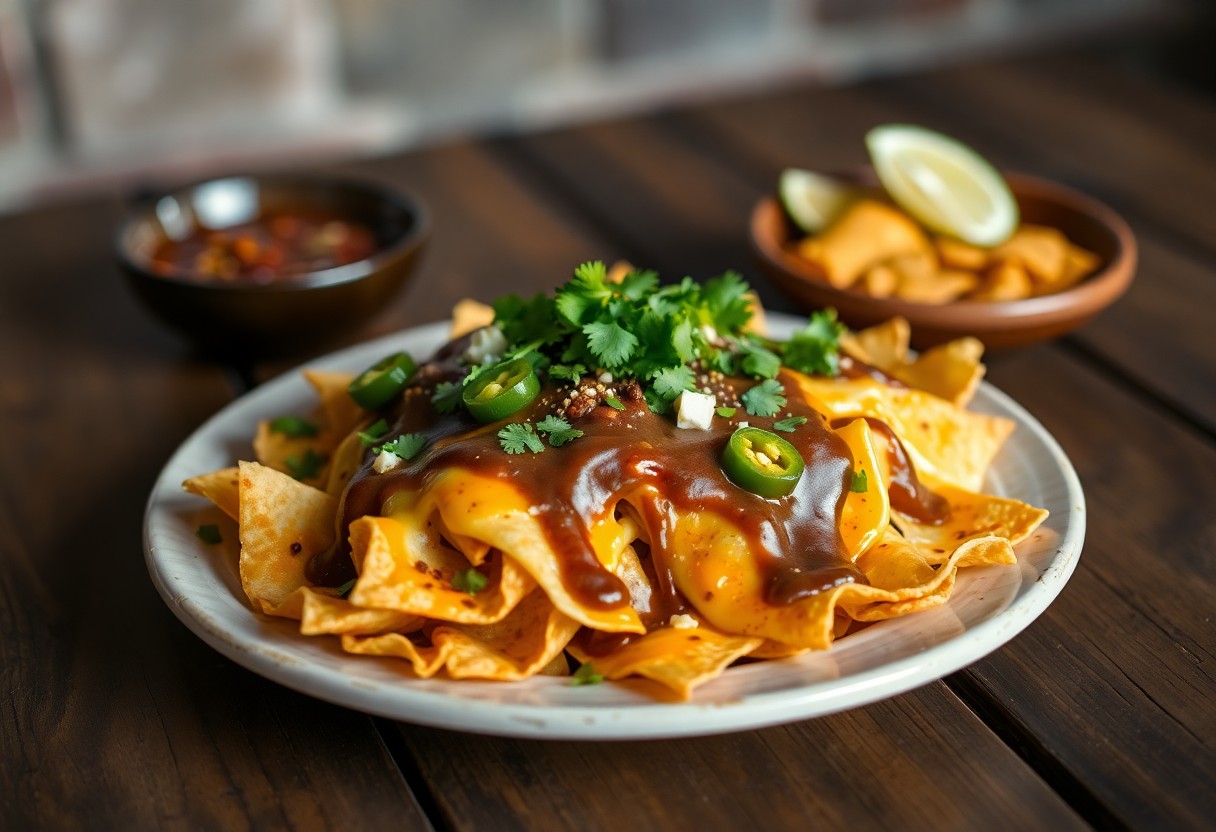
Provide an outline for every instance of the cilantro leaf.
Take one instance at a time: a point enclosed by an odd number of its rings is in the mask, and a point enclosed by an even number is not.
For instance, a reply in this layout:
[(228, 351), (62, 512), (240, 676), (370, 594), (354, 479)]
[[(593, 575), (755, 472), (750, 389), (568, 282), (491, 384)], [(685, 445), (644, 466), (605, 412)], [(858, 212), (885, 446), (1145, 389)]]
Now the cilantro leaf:
[(388, 431), (388, 425), (385, 419), (380, 419), (361, 432), (357, 434), (362, 447), (366, 448), (377, 443), (382, 439)]
[(839, 340), (845, 331), (844, 325), (838, 322), (835, 310), (830, 308), (813, 314), (806, 327), (794, 334), (784, 348), (784, 361), (787, 366), (802, 372), (830, 376), (839, 374)]
[(222, 536), (218, 524), (205, 524), (199, 526), (197, 530), (197, 536), (203, 542), (210, 545), (218, 544), (222, 542)]
[(614, 321), (594, 321), (583, 326), (582, 331), (587, 337), (588, 348), (608, 369), (620, 368), (632, 357), (639, 343), (637, 337)]
[(754, 377), (767, 378), (772, 378), (776, 377), (781, 367), (781, 359), (778, 355), (758, 344), (745, 342), (740, 344), (739, 348), (742, 355), (741, 368), (743, 372)]
[(572, 327), (579, 327), (595, 316), (590, 313), (602, 307), (607, 300), (612, 297), (613, 291), (607, 284), (607, 268), (601, 260), (582, 264), (576, 268), (572, 280), (556, 292), (555, 309), (559, 318)]
[(309, 448), (301, 456), (289, 457), (283, 461), (292, 477), (298, 480), (306, 480), (315, 478), (320, 472), (327, 460), (327, 457)]
[(338, 597), (342, 598), (346, 598), (352, 590), (357, 580), (356, 578), (353, 578), (337, 587), (336, 590)]
[(289, 437), (312, 437), (317, 435), (318, 429), (314, 423), (298, 417), (290, 416), (283, 416), (270, 420), (268, 427), (270, 431), (282, 434)]
[(565, 443), (584, 435), (583, 431), (575, 429), (564, 419), (551, 414), (536, 424), (536, 430), (540, 433), (548, 435), (549, 444), (554, 447), (559, 447)]
[(804, 416), (795, 416), (777, 421), (772, 425), (775, 430), (786, 432), (793, 432), (800, 426), (808, 422), (808, 418)]
[(499, 430), (497, 434), (500, 440), (500, 444), (505, 452), (509, 454), (520, 454), (527, 450), (537, 454), (544, 450), (544, 446), (530, 423), (511, 423)]
[(398, 436), (395, 440), (383, 444), (373, 449), (377, 453), (387, 451), (394, 454), (404, 460), (409, 460), (416, 456), (427, 443), (426, 437), (419, 433), (410, 433)]
[(702, 295), (713, 325), (718, 332), (724, 334), (738, 334), (752, 317), (750, 305), (746, 295), (749, 289), (748, 285), (739, 274), (729, 271), (719, 277), (706, 281)]
[(766, 379), (743, 393), (741, 397), (742, 402), (748, 414), (759, 417), (770, 417), (776, 415), (787, 403), (783, 385), (774, 379)]
[(620, 411), (625, 411), (625, 405), (615, 396), (605, 396), (603, 402), (615, 410)]
[[(654, 414), (663, 415), (669, 413), (672, 407), (672, 402), (660, 395), (651, 388), (644, 391), (644, 396), (648, 407)], [(623, 404), (620, 409), (624, 409)]]
[(684, 364), (677, 367), (663, 368), (655, 374), (652, 383), (652, 389), (660, 396), (668, 400), (673, 400), (685, 391), (695, 388), (695, 375), (692, 369)]
[(868, 478), (864, 469), (853, 473), (850, 486), (851, 491), (857, 493), (866, 493), (868, 490)]
[(550, 343), (557, 340), (563, 335), (554, 325), (554, 315), (555, 301), (543, 293), (538, 293), (526, 302), (513, 294), (494, 303), (495, 315), (495, 322), (501, 329), (509, 344), (515, 345), (528, 342)]
[(732, 407), (719, 407), (714, 410), (718, 416), (725, 419), (731, 419), (736, 413), (738, 408)]
[(604, 680), (604, 676), (596, 671), (592, 663), (588, 662), (583, 664), (571, 675), (570, 686), (580, 686), (601, 684)]
[(488, 585), (488, 578), (474, 567), (454, 574), (451, 582), (454, 589), (474, 596)]
[(633, 301), (641, 300), (658, 286), (658, 274), (651, 270), (632, 271), (620, 283), (618, 288), (619, 294), (628, 300)]
[(437, 383), (430, 401), (437, 411), (445, 414), (454, 412), (461, 402), (463, 384), (449, 381)]
[(587, 368), (582, 364), (576, 363), (574, 364), (554, 364), (548, 368), (548, 373), (551, 378), (557, 380), (565, 379), (577, 383), (587, 372)]

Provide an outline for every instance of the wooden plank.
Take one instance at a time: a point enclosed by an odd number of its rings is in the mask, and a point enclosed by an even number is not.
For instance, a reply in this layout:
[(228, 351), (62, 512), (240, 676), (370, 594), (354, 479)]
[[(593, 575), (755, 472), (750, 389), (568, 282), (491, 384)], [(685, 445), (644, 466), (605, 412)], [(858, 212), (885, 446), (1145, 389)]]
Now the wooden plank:
[[(1170, 125), (1157, 125), (1139, 144), (1123, 145), (1121, 132), (1102, 130), (1102, 151), (1091, 152), (1092, 125), (1104, 122), (1106, 110), (1086, 111), (1084, 98), (1039, 97), (1036, 91), (1053, 86), (1044, 80), (1019, 82), (1028, 89), (1022, 97), (1003, 95), (1018, 83), (1014, 69), (993, 92), (969, 81), (975, 75), (987, 77), (983, 65), (952, 70), (921, 79), (893, 81), (840, 90), (793, 89), (692, 110), (682, 131), (736, 164), (737, 174), (749, 176), (754, 185), (772, 191), (780, 168), (800, 165), (821, 170), (848, 169), (865, 162), (864, 132), (875, 124), (896, 121), (928, 124), (981, 148), (998, 166), (1042, 174), (1109, 200), (1115, 209), (1133, 216), (1143, 210), (1136, 192), (1121, 193), (1119, 187), (1156, 191), (1150, 174), (1118, 187), (1110, 178), (1173, 153)], [(1076, 343), (1101, 356), (1138, 385), (1160, 396), (1207, 431), (1216, 431), (1216, 369), (1209, 358), (1216, 352), (1216, 330), (1206, 324), (1209, 309), (1216, 308), (1216, 267), (1190, 244), (1179, 249), (1177, 237), (1152, 224), (1135, 226), (1142, 247), (1138, 278), (1127, 296), (1072, 337)], [(1216, 186), (1206, 198), (1199, 189), (1173, 200), (1176, 215), (1209, 213), (1202, 207), (1216, 197)]]
[(1216, 809), (1216, 671), (1216, 632), (1211, 621), (1216, 602), (1216, 515), (1209, 509), (1216, 501), (1216, 447), (1056, 349), (1044, 348), (994, 362), (991, 380), (1032, 410), (1068, 452), (1086, 489), (1089, 523), (1086, 546), (1073, 581), (1043, 618), (1003, 650), (967, 671), (1024, 735), (1029, 736), (1103, 802), (1113, 817), (1134, 828), (1205, 828)]
[(400, 729), (406, 744), (414, 752), (444, 816), (454, 828), (633, 830), (778, 828), (925, 828), (942, 829), (1085, 828), (1083, 823), (967, 711), (939, 684), (901, 697), (842, 714), (780, 727), (723, 736), (650, 742), (589, 743), (528, 741), (474, 736), (410, 726)]
[(274, 686), (218, 656), (176, 621), (156, 593), (142, 564), (140, 531), (144, 502), (160, 466), (190, 431), (231, 397), (220, 369), (188, 359), (187, 350), (149, 320), (119, 284), (110, 264), (110, 235), (119, 215), (116, 204), (104, 203), (50, 210), (0, 220), (0, 247), (6, 262), (0, 284), (0, 434), (0, 515), (7, 541), (0, 563), (0, 688), (6, 695), (0, 724), (0, 826), (6, 829), (302, 826), (339, 829), (364, 816), (374, 825), (428, 828), (371, 720)]
[[(994, 378), (1024, 380), (1011, 391), (1033, 409), (1053, 417), (1048, 426), (1067, 425), (1065, 448), (1079, 459), (1084, 477), (1094, 488), (1090, 556), (1082, 559), (1077, 582), (1057, 607), (1069, 613), (1055, 612), (1031, 630), (1038, 634), (1034, 673), (1013, 689), (995, 689), (1002, 706), (1037, 717), (1020, 723), (1032, 741), (1047, 748), (1098, 802), (1097, 816), (1136, 820), (1173, 819), (1184, 823), (1203, 814), (1205, 795), (1194, 787), (1213, 773), (1210, 740), (1216, 690), (1202, 664), (1214, 649), (1206, 611), (1216, 608), (1211, 559), (1201, 553), (1214, 532), (1210, 512), (1195, 512), (1192, 507), (1212, 504), (1212, 448), (1183, 428), (1097, 378), (1059, 348), (1050, 346), (998, 358)], [(527, 143), (530, 164), (545, 165), (592, 209), (609, 197), (626, 201), (617, 214), (629, 232), (649, 241), (651, 262), (661, 268), (678, 268), (690, 228), (727, 228), (741, 220), (749, 201), (738, 198), (765, 186), (739, 181), (747, 158), (709, 155), (686, 128), (664, 133), (651, 121), (549, 135)], [(650, 177), (663, 177), (669, 170), (702, 190), (683, 200), (660, 200), (642, 186)], [(1065, 660), (1045, 645), (1077, 640), (1103, 648), (1107, 660), (1090, 664)], [(1056, 683), (1093, 690), (1084, 710), (1069, 708), (1043, 691)], [(780, 119), (754, 111), (740, 119), (757, 134), (782, 133)], [(1122, 754), (1103, 756), (1093, 745), (1094, 723), (1119, 740)], [(722, 256), (744, 258), (745, 241), (738, 229), (715, 249)], [(1150, 753), (1136, 737), (1168, 736), (1169, 754)], [(1153, 808), (1153, 797), (1175, 785), (1184, 784), (1184, 792)], [(1121, 630), (1137, 635), (1109, 646), (1111, 623), (1117, 619)], [(1138, 796), (1127, 795), (1112, 762), (1120, 763), (1123, 780), (1143, 787)], [(828, 137), (823, 137), (826, 155), (843, 153)], [(867, 105), (854, 103), (848, 110), (853, 116), (865, 112)], [(852, 99), (851, 93), (831, 93), (828, 100)], [(989, 662), (1003, 668), (1005, 650)], [(1137, 706), (1129, 713), (1116, 706), (1127, 701)], [(708, 191), (724, 195), (714, 202), (703, 197)], [(677, 194), (671, 183), (653, 190)]]

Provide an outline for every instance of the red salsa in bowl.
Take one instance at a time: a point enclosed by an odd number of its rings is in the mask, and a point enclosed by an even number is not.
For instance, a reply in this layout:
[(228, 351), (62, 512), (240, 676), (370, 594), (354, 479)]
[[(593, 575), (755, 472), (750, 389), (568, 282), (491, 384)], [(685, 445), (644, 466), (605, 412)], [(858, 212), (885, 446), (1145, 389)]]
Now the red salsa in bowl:
[(344, 217), (334, 211), (287, 209), (264, 214), (254, 220), (219, 229), (197, 226), (183, 239), (162, 238), (151, 254), (150, 269), (160, 276), (178, 276), (193, 280), (235, 283), (268, 284), (292, 280), (301, 275), (347, 265), (370, 257), (377, 248), (375, 235), (367, 226)]
[(411, 273), (426, 236), (427, 222), (423, 207), (409, 196), (372, 182), (327, 176), (229, 176), (158, 195), (135, 208), (117, 233), (117, 259), (135, 291), (156, 316), (209, 351), (249, 354), (289, 354), (339, 337), (384, 309)]

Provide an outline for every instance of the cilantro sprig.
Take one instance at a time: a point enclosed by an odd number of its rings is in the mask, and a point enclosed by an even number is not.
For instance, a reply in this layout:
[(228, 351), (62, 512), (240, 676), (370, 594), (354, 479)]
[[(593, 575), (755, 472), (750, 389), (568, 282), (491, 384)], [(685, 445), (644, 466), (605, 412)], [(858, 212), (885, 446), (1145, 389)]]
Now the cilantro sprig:
[[(454, 412), (462, 400), (463, 385), (455, 382), (445, 381), (437, 384), (432, 395), (431, 401), (436, 410), (445, 414)], [(470, 373), (466, 378), (471, 378), (474, 373)]]
[(568, 421), (551, 414), (537, 423), (536, 429), (539, 433), (546, 434), (550, 445), (554, 447), (559, 447), (572, 440), (584, 435), (583, 431), (573, 428)]
[[(551, 296), (539, 294), (527, 299), (511, 294), (494, 302), (495, 323), (509, 343), (500, 361), (524, 356), (542, 379), (578, 385), (584, 378), (608, 372), (618, 381), (640, 382), (647, 406), (656, 413), (667, 414), (681, 393), (704, 386), (703, 373), (750, 377), (758, 382), (740, 396), (744, 410), (753, 417), (774, 418), (788, 403), (779, 376), (783, 367), (828, 376), (839, 374), (839, 342), (845, 330), (832, 309), (815, 313), (804, 328), (785, 341), (771, 340), (747, 331), (753, 300), (747, 283), (732, 271), (702, 283), (687, 277), (676, 283), (661, 285), (654, 271), (635, 271), (613, 282), (603, 261), (578, 265), (571, 279)], [(523, 422), (504, 426), (497, 435), (505, 452), (514, 454), (543, 452), (546, 442), (556, 448), (577, 437), (574, 427), (563, 428), (537, 415), (535, 424)], [(431, 400), (436, 409), (447, 414), (461, 407), (461, 383), (455, 380), (437, 384)], [(625, 409), (611, 389), (600, 400), (617, 410)], [(776, 429), (791, 432), (802, 422), (781, 420)], [(481, 367), (470, 367), (464, 384), (475, 378)]]
[(366, 448), (376, 444), (387, 434), (389, 426), (385, 419), (380, 419), (363, 430), (357, 433), (358, 438), (362, 447)]
[(741, 394), (741, 400), (748, 414), (757, 417), (773, 417), (787, 404), (784, 387), (781, 383), (774, 379), (766, 379)]
[(288, 457), (284, 463), (292, 477), (298, 480), (306, 480), (316, 478), (327, 461), (327, 457), (310, 448), (305, 450), (303, 454), (299, 456)]
[(574, 672), (570, 678), (570, 686), (579, 686), (596, 685), (602, 683), (605, 677), (597, 671), (592, 663), (588, 662), (583, 664)]
[(799, 427), (808, 422), (808, 417), (802, 416), (793, 416), (774, 422), (773, 426), (774, 430), (785, 432), (793, 432)]
[(314, 423), (302, 418), (294, 416), (282, 416), (270, 420), (268, 427), (270, 431), (294, 438), (303, 437), (315, 437), (318, 433), (318, 427)]
[(527, 451), (534, 453), (541, 453), (546, 448), (530, 423), (510, 423), (498, 431), (500, 445), (507, 454), (521, 454)]
[(463, 571), (453, 574), (452, 585), (454, 589), (474, 596), (488, 585), (488, 578), (474, 567)]
[(427, 440), (424, 435), (417, 433), (401, 434), (395, 439), (378, 446), (372, 449), (377, 454), (387, 451), (404, 460), (411, 460), (426, 446)]
[(868, 477), (865, 470), (854, 471), (851, 479), (850, 490), (856, 493), (864, 493), (868, 492)]

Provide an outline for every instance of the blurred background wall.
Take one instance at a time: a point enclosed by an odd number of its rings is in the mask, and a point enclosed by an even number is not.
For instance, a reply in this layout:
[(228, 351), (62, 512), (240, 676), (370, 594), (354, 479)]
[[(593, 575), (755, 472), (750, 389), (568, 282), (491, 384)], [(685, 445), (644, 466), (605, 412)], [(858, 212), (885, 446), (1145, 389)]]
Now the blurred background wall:
[(275, 166), (396, 150), (473, 130), (524, 130), (798, 78), (833, 83), (979, 55), (1201, 16), (1203, 3), (1185, 0), (0, 0), (0, 211), (120, 182), (191, 178), (222, 170)]

